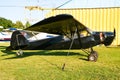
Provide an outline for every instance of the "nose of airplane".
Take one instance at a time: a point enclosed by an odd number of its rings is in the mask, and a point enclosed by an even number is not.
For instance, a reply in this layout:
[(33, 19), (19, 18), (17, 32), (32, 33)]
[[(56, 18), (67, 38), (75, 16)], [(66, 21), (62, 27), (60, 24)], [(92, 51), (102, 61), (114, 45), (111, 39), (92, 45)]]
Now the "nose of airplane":
[(105, 35), (106, 36), (104, 42), (102, 43), (106, 46), (112, 45), (111, 44), (115, 38), (116, 36), (116, 30), (114, 28), (114, 32), (106, 32)]

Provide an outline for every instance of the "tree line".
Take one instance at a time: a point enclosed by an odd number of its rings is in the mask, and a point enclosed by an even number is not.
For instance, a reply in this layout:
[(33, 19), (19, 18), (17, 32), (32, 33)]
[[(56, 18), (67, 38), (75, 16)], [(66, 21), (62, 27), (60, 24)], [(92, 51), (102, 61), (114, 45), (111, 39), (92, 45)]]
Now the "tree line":
[(16, 23), (14, 23), (10, 20), (6, 19), (2, 17), (0, 17), (0, 26), (3, 26), (4, 29), (11, 28), (15, 28), (24, 29), (30, 26), (31, 24), (27, 21), (24, 26), (23, 23), (20, 21), (16, 21)]

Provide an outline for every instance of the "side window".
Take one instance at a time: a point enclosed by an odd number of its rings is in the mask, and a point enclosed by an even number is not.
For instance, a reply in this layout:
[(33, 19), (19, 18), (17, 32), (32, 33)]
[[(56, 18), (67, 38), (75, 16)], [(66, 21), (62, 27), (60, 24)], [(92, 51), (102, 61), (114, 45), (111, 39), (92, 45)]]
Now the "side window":
[(62, 32), (67, 38), (72, 39), (72, 38), (75, 33), (76, 28), (75, 24), (71, 24), (70, 22), (70, 24), (63, 26), (63, 32)]
[(83, 37), (90, 36), (90, 33), (86, 30), (84, 30), (80, 32), (80, 36)]

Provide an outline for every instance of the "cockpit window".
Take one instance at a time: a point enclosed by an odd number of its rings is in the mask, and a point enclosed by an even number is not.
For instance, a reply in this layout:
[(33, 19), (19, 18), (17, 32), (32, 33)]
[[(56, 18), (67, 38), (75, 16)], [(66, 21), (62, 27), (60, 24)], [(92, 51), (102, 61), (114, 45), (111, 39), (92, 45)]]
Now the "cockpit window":
[(84, 30), (80, 32), (80, 36), (83, 37), (90, 36), (90, 33), (86, 30)]

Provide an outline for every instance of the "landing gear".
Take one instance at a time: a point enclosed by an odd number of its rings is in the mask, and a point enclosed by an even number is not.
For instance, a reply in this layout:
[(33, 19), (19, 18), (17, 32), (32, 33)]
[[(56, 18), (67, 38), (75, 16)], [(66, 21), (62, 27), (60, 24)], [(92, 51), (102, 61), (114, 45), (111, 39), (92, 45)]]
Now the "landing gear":
[(17, 53), (16, 51), (16, 55), (19, 56), (23, 56), (23, 52), (20, 48)]
[(96, 51), (92, 51), (88, 56), (88, 61), (92, 61), (96, 62), (98, 57), (98, 55)]
[(88, 57), (88, 61), (92, 61), (96, 62), (98, 58), (98, 53), (96, 51), (95, 52), (91, 46), (90, 50), (83, 50), (86, 54), (87, 52)]

